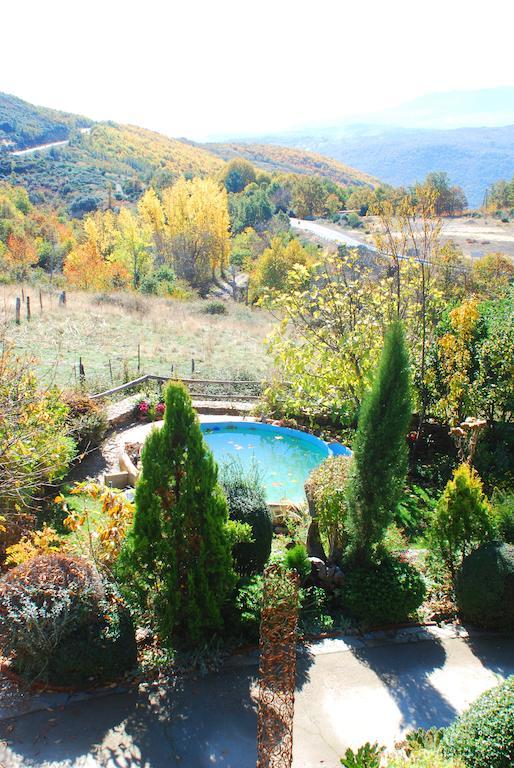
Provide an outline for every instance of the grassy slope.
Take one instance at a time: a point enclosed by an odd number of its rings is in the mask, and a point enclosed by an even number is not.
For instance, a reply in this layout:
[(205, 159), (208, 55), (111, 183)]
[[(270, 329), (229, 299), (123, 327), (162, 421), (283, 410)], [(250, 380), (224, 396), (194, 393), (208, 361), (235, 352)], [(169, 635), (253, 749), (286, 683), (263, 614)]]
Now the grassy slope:
[[(196, 375), (200, 378), (229, 377), (242, 369), (261, 379), (268, 371), (270, 362), (265, 353), (263, 342), (272, 325), (271, 317), (263, 310), (228, 303), (229, 313), (223, 317), (201, 313), (202, 301), (183, 302), (121, 293), (111, 295), (111, 303), (97, 301), (95, 295), (76, 292), (69, 292), (66, 309), (59, 308), (57, 294), (43, 294), (43, 313), (40, 312), (36, 293), (32, 294), (33, 315), (30, 324), (23, 320), (18, 328), (13, 322), (15, 298), (22, 291), (15, 286), (3, 286), (0, 292), (0, 325), (7, 319), (7, 334), (17, 349), (37, 358), (39, 374), (48, 382), (53, 376), (60, 385), (73, 385), (75, 381), (74, 368), (82, 356), (86, 372), (88, 389), (97, 391), (110, 383), (108, 363), (110, 358), (116, 383), (124, 379), (127, 365), (129, 377), (136, 376), (137, 348), (141, 344), (141, 372), (169, 375), (171, 363), (176, 374), (186, 377), (190, 375), (191, 353), (196, 359)], [(26, 287), (26, 294), (31, 295), (31, 289)]]
[(269, 144), (240, 144), (236, 143), (218, 144), (212, 143), (203, 145), (207, 149), (225, 160), (229, 160), (235, 157), (244, 157), (259, 167), (270, 172), (277, 171), (288, 173), (313, 174), (328, 178), (343, 185), (378, 184), (377, 180), (370, 176), (346, 165), (317, 153), (304, 150)]

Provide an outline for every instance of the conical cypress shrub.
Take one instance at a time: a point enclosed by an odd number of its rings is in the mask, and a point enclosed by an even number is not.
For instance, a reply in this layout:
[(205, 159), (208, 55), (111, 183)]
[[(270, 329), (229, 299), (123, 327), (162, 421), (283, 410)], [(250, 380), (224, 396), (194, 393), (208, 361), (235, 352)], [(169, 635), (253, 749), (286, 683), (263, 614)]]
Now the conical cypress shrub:
[(391, 521), (401, 495), (407, 472), (408, 450), (406, 438), (411, 417), (411, 396), (409, 362), (401, 323), (395, 321), (387, 331), (381, 357), (371, 388), (362, 405), (356, 436), (353, 445), (352, 469), (347, 489), (348, 517), (351, 556), (361, 561), (370, 559), (375, 545), (381, 542), (385, 530)]
[(217, 483), (217, 466), (203, 439), (199, 423), (188, 393), (181, 384), (168, 384), (165, 397), (166, 407), (163, 428), (151, 431), (142, 452), (142, 472), (136, 488), (135, 500), (136, 508), (133, 525), (120, 556), (118, 572), (128, 594), (143, 613), (150, 616), (164, 643), (169, 647), (198, 644), (222, 629), (222, 607), (235, 582), (229, 541), (226, 535), (227, 503)]

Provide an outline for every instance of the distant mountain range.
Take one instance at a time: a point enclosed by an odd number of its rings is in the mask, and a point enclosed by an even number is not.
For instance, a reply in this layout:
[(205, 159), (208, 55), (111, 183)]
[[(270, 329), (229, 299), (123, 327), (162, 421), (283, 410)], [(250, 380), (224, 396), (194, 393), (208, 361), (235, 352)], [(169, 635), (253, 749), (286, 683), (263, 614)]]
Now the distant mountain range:
[[(291, 131), (261, 136), (248, 136), (239, 141), (264, 144), (277, 144), (320, 153), (349, 165), (393, 185), (407, 185), (423, 180), (430, 171), (446, 171), (452, 182), (463, 187), (471, 207), (481, 206), (487, 186), (501, 178), (510, 178), (514, 173), (514, 86), (490, 89), (431, 94), (379, 113), (357, 115), (338, 124), (325, 125), (313, 124)], [(235, 141), (237, 137), (223, 137), (224, 141)]]
[[(119, 201), (135, 201), (147, 186), (163, 187), (170, 184), (180, 176), (215, 175), (221, 172), (227, 160), (236, 155), (244, 155), (257, 166), (271, 172), (276, 171), (324, 176), (344, 185), (374, 184), (373, 179), (334, 160), (306, 151), (272, 145), (259, 147), (223, 145), (203, 146), (184, 139), (174, 139), (143, 128), (109, 122), (96, 123), (86, 118), (35, 106), (13, 96), (0, 93), (0, 179), (15, 179), (25, 186), (34, 201), (71, 206), (80, 198), (94, 197), (101, 204), (110, 193)], [(31, 150), (44, 145), (38, 152)]]

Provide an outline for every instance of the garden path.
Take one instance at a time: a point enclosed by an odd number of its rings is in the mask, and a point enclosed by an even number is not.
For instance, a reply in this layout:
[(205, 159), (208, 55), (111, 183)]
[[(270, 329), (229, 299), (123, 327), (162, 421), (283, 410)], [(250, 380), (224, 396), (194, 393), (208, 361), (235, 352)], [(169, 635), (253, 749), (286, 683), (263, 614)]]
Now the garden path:
[[(392, 745), (408, 728), (448, 725), (475, 697), (502, 678), (514, 673), (514, 637), (434, 628), (408, 630), (394, 634), (376, 633), (361, 637), (326, 640), (314, 645), (299, 658), (294, 733), (294, 768), (330, 767), (339, 765), (339, 757), (348, 746), (356, 747), (369, 739)], [(4, 768), (210, 768), (254, 768), (256, 760), (255, 678), (257, 673), (255, 655), (235, 658), (218, 673), (163, 686), (139, 686), (85, 698), (74, 696), (69, 701), (42, 697), (40, 706), (51, 707), (9, 718), (9, 709), (4, 709), (0, 727), (0, 765)]]

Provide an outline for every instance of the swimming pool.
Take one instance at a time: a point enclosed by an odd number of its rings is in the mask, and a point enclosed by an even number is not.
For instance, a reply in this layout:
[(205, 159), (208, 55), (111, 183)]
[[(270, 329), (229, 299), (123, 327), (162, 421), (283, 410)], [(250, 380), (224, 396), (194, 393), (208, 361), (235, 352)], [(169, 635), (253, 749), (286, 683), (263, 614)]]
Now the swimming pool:
[(245, 470), (256, 464), (266, 488), (267, 503), (277, 503), (287, 500), (297, 504), (305, 502), (304, 484), (310, 472), (326, 458), (336, 453), (352, 454), (348, 448), (337, 443), (329, 444), (313, 435), (292, 429), (258, 422), (225, 422), (200, 424), (205, 440), (219, 465), (234, 459), (239, 460)]

